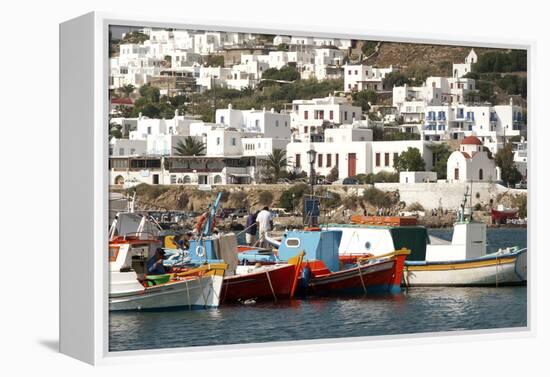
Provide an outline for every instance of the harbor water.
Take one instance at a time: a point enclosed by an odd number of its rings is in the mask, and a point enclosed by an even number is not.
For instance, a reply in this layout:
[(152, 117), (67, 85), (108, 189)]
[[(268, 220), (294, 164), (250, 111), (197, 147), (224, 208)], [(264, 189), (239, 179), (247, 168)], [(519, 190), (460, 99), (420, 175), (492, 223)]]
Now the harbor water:
[[(217, 309), (193, 311), (177, 310), (150, 312), (120, 312), (110, 313), (109, 349), (113, 351), (265, 342), (384, 335), (522, 327), (527, 326), (527, 287), (495, 287), (473, 288), (419, 287), (406, 290), (396, 295), (360, 297), (316, 298), (268, 303), (223, 306)], [(488, 229), (487, 239), (488, 251), (495, 251), (499, 248), (513, 245), (527, 247), (527, 230), (523, 228)], [(434, 229), (429, 234), (442, 238), (451, 239), (452, 229)]]

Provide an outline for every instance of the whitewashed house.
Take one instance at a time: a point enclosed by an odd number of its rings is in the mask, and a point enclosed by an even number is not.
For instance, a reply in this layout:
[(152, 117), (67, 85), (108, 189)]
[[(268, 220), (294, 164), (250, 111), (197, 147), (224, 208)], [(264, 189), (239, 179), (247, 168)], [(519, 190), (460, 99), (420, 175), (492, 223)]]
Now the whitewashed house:
[(160, 155), (165, 156), (176, 155), (176, 147), (179, 142), (184, 142), (187, 136), (183, 136), (171, 134), (158, 134), (154, 135), (147, 135), (147, 155)]
[(478, 59), (477, 55), (474, 50), (475, 49), (471, 49), (471, 50), (467, 56), (464, 61), (464, 63), (459, 63), (453, 64), (453, 77), (458, 78), (462, 77), (472, 71), (472, 65), (476, 63), (477, 63)]
[(109, 156), (128, 156), (145, 155), (147, 152), (147, 140), (132, 140), (120, 138), (113, 138), (109, 142)]
[(366, 65), (360, 64), (358, 65), (344, 65), (344, 91), (348, 92), (355, 91), (370, 90), (379, 91), (383, 91), (383, 80), (387, 74), (398, 70), (392, 66), (385, 68), (379, 68)]
[(234, 109), (230, 103), (227, 109), (216, 109), (216, 123), (243, 131), (249, 133), (255, 133), (266, 138), (285, 139), (289, 140), (291, 135), (290, 124), (290, 115), (286, 114), (278, 113), (273, 109), (267, 111), (265, 108), (261, 110), (249, 109), (251, 110), (240, 110)]
[(278, 35), (274, 37), (273, 42), (274, 45), (277, 46), (281, 44), (290, 44), (291, 42), (291, 38), (290, 36)]
[(393, 105), (401, 116), (405, 122), (420, 122), (425, 118), (426, 106), (437, 106), (447, 104), (461, 104), (465, 102), (466, 95), (471, 92), (476, 90), (475, 85), (475, 80), (471, 79), (460, 78), (428, 77), (424, 86), (412, 87), (408, 85), (393, 88)]
[(171, 68), (187, 67), (192, 66), (196, 63), (200, 63), (201, 59), (200, 55), (194, 52), (187, 50), (176, 49), (169, 54), (171, 61)]
[(196, 78), (196, 84), (201, 87), (201, 90), (211, 90), (213, 86), (227, 87), (227, 81), (232, 79), (231, 68), (219, 67), (210, 67), (200, 66), (199, 73), (199, 77)]
[(288, 168), (290, 171), (305, 172), (309, 175), (310, 169), (308, 151), (312, 149), (316, 151), (316, 156), (314, 167), (316, 174), (326, 176), (335, 166), (338, 170), (339, 179), (362, 174), (377, 173), (383, 171), (394, 172), (394, 159), (409, 148), (417, 148), (424, 159), (428, 170), (433, 166), (432, 155), (426, 142), (420, 140), (408, 141), (373, 141), (372, 130), (361, 123), (357, 123), (353, 125), (342, 125), (338, 127), (326, 129), (324, 133), (324, 140), (315, 142), (294, 140), (287, 145), (287, 157), (290, 163)]
[(423, 136), (425, 140), (435, 140), (462, 139), (469, 136), (477, 136), (483, 144), (488, 147), (491, 152), (495, 153), (502, 147), (502, 143), (509, 137), (520, 136), (525, 126), (522, 107), (514, 105), (511, 101), (510, 105), (482, 106), (449, 105), (441, 106), (427, 106), (424, 123)]
[(447, 181), (452, 182), (458, 182), (465, 183), (473, 181), (480, 182), (490, 182), (500, 180), (500, 174), (495, 162), (483, 149), (483, 145), (481, 141), (474, 136), (470, 136), (463, 139), (461, 143), (458, 151), (454, 151), (449, 157), (447, 163)]
[(291, 121), (291, 126), (297, 139), (307, 141), (315, 138), (322, 134), (324, 125), (337, 124), (351, 124), (356, 120), (361, 120), (362, 116), (362, 112), (361, 107), (353, 106), (346, 98), (331, 96), (323, 98), (316, 98), (309, 100), (294, 100), (292, 104)]

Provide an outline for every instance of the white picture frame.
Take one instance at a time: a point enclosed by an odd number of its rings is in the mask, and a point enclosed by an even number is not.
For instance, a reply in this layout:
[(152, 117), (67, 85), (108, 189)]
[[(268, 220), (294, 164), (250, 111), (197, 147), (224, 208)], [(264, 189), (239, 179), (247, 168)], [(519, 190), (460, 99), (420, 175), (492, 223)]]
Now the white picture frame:
[[(499, 339), (504, 335), (511, 337), (524, 337), (534, 335), (532, 305), (534, 276), (530, 272), (528, 284), (528, 326), (524, 328), (477, 331), (396, 336), (346, 338), (315, 341), (301, 341), (223, 346), (212, 346), (141, 351), (108, 352), (108, 242), (107, 238), (108, 190), (108, 142), (107, 138), (108, 120), (108, 25), (119, 25), (250, 32), (270, 34), (290, 34), (419, 43), (526, 49), (528, 53), (528, 94), (532, 98), (534, 40), (508, 40), (496, 41), (483, 38), (468, 38), (438, 39), (436, 35), (414, 35), (381, 31), (357, 30), (325, 30), (318, 27), (289, 27), (285, 25), (254, 25), (251, 21), (246, 28), (234, 23), (166, 18), (161, 19), (92, 12), (60, 24), (60, 352), (91, 364), (104, 364), (145, 358), (152, 354), (164, 354), (167, 358), (229, 356), (244, 348), (253, 354), (264, 354), (273, 348), (282, 353), (308, 349), (314, 344), (319, 349), (343, 342), (363, 347), (385, 344), (393, 345), (412, 340), (419, 343), (438, 341), (451, 341), (459, 336), (475, 340), (480, 336)], [(534, 266), (536, 254), (531, 251), (528, 255), (528, 266)], [(528, 124), (532, 124), (532, 101), (528, 103)], [(537, 127), (529, 127), (530, 140), (536, 139)], [(535, 144), (530, 142), (528, 164), (531, 164)], [(528, 227), (528, 242), (532, 245), (532, 227)], [(529, 211), (533, 211), (533, 200), (528, 200)], [(528, 197), (533, 198), (533, 191), (530, 185)], [(75, 265), (85, 266), (76, 270)]]

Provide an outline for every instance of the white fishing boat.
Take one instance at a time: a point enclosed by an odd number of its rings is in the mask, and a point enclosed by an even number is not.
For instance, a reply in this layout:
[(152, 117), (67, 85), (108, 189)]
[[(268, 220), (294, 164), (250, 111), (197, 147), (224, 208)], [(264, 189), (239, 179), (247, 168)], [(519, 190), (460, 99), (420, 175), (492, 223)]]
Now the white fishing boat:
[[(349, 261), (362, 255), (381, 255), (404, 247), (412, 251), (405, 262), (403, 285), (411, 286), (492, 286), (525, 284), (527, 280), (527, 249), (513, 246), (501, 249), (492, 253), (487, 253), (486, 233), (487, 229), (486, 224), (474, 221), (466, 205), (468, 194), (467, 192), (458, 214), (458, 220), (454, 225), (452, 238), (450, 242), (433, 236), (429, 236), (425, 227), (419, 226), (409, 218), (356, 216), (353, 224), (328, 224), (328, 230), (342, 230), (342, 237), (339, 247), (340, 260)], [(274, 237), (269, 237), (268, 241), (274, 244), (280, 242)]]
[(139, 310), (173, 308), (200, 309), (217, 307), (220, 302), (220, 294), (226, 265), (222, 263), (203, 265), (178, 274), (146, 275), (146, 263), (160, 245), (158, 234), (159, 229), (145, 216), (135, 213), (119, 213), (115, 219), (110, 231), (109, 254), (110, 275), (109, 296), (109, 307), (110, 311), (125, 310)]

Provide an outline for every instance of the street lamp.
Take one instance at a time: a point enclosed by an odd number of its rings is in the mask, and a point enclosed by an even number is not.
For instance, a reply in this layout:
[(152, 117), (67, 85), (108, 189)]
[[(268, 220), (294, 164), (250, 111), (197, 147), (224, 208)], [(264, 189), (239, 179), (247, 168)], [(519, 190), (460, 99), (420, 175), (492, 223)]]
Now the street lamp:
[(317, 153), (314, 149), (310, 149), (307, 153), (308, 155), (310, 166), (310, 177), (311, 191), (311, 195), (313, 195), (313, 188), (315, 183), (315, 179), (314, 168), (313, 168), (315, 161)]
[[(308, 155), (310, 166), (310, 176), (311, 192), (310, 201), (311, 199), (310, 205), (312, 206), (311, 208), (313, 211), (314, 188), (315, 180), (315, 175), (314, 168), (313, 168), (317, 153), (314, 149), (310, 149), (307, 153)], [(310, 227), (314, 225), (315, 221), (313, 217), (313, 213), (310, 213), (308, 217)], [(305, 212), (304, 210), (304, 214), (305, 216)]]

